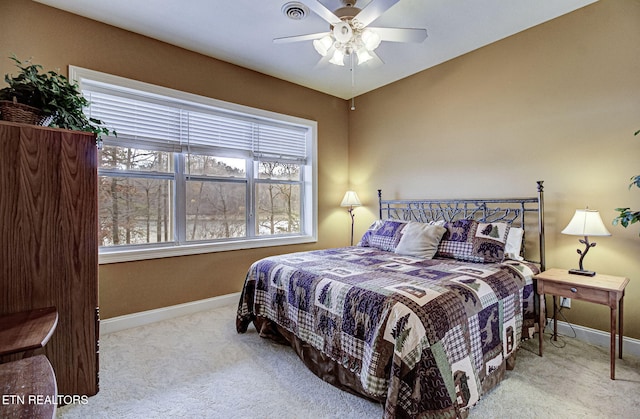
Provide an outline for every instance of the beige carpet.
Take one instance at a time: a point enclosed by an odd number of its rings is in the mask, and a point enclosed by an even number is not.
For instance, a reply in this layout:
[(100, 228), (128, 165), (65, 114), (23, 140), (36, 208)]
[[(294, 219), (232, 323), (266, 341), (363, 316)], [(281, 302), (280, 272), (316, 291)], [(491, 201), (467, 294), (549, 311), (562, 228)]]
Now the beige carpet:
[[(70, 405), (58, 409), (58, 417), (65, 418), (375, 418), (381, 417), (381, 406), (339, 390), (324, 382), (308, 371), (290, 348), (259, 338), (252, 326), (247, 334), (239, 335), (235, 332), (235, 307), (230, 306), (110, 334), (100, 340), (100, 391), (85, 404)], [(471, 409), (471, 418), (640, 418), (640, 361), (628, 356), (617, 362), (616, 381), (609, 380), (609, 356), (607, 350), (585, 344), (574, 339), (565, 338), (555, 347), (546, 341), (544, 358), (537, 356), (537, 340), (525, 342), (519, 353), (515, 370), (507, 372), (505, 380)]]

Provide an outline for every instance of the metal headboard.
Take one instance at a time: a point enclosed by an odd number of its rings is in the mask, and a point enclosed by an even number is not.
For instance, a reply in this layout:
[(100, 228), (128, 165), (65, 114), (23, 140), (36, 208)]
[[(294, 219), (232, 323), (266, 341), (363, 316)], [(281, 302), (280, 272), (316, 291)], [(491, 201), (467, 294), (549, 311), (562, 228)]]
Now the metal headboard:
[(382, 200), (382, 190), (378, 190), (379, 210), (379, 218), (396, 219), (408, 221), (430, 222), (442, 220), (446, 222), (454, 221), (458, 219), (473, 219), (483, 222), (496, 222), (501, 221), (508, 222), (517, 227), (523, 227), (525, 241), (527, 236), (527, 230), (531, 231), (534, 223), (528, 220), (527, 214), (532, 213), (537, 214), (537, 221), (539, 253), (539, 262), (543, 271), (545, 267), (544, 210), (544, 202), (543, 181), (537, 181), (538, 196), (534, 198), (471, 199)]

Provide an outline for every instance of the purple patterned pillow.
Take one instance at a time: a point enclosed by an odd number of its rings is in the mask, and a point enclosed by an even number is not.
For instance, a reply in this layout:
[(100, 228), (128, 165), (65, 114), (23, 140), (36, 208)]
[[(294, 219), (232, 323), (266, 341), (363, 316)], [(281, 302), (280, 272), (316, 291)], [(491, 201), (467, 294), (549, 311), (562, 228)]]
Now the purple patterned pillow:
[(364, 234), (362, 239), (358, 245), (361, 246), (378, 248), (379, 250), (394, 252), (396, 247), (399, 242), (407, 222), (396, 220), (385, 220), (379, 224), (374, 223), (366, 233)]
[(370, 247), (370, 238), (373, 233), (383, 224), (383, 220), (378, 220), (374, 221), (363, 235), (359, 242), (358, 241), (357, 246), (364, 247)]
[(489, 262), (501, 262), (504, 258), (504, 251), (506, 240), (510, 226), (508, 223), (501, 222), (485, 223), (472, 220), (457, 220), (445, 224), (446, 231), (436, 253), (436, 257), (450, 258), (467, 261), (484, 263)]

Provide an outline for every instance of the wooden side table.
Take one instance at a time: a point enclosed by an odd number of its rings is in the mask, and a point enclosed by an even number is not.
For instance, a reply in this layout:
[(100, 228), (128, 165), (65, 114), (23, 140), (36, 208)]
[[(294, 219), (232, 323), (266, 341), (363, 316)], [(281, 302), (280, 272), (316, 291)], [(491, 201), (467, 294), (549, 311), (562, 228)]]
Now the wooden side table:
[(24, 352), (23, 359), (32, 355), (34, 350), (41, 348), (48, 342), (56, 327), (58, 319), (58, 314), (55, 307), (44, 308), (26, 311), (0, 316), (0, 361), (4, 356), (17, 353)]
[(554, 309), (554, 339), (557, 339), (557, 317), (556, 309), (558, 296), (576, 299), (609, 306), (610, 310), (610, 379), (615, 380), (615, 361), (616, 331), (618, 335), (618, 356), (622, 359), (623, 337), (623, 303), (626, 285), (630, 282), (628, 278), (600, 274), (590, 277), (570, 274), (564, 269), (549, 269), (533, 277), (537, 280), (537, 292), (539, 296), (540, 327), (539, 340), (539, 355), (542, 356), (543, 350), (543, 333), (546, 322), (546, 317), (544, 299), (545, 294), (553, 295)]

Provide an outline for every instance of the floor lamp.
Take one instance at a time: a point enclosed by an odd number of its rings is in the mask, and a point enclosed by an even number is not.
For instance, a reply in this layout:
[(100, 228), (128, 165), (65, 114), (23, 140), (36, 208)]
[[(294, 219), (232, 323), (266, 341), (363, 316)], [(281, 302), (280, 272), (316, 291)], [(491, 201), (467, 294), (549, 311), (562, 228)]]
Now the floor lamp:
[(353, 246), (354, 226), (354, 215), (353, 211), (354, 207), (362, 205), (355, 191), (347, 191), (341, 203), (341, 207), (349, 207), (348, 211), (350, 215), (351, 219), (351, 238), (350, 245)]

